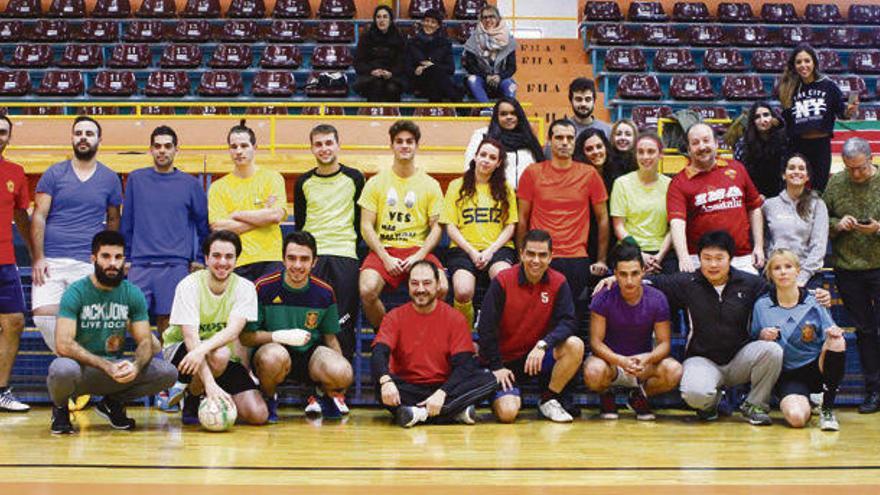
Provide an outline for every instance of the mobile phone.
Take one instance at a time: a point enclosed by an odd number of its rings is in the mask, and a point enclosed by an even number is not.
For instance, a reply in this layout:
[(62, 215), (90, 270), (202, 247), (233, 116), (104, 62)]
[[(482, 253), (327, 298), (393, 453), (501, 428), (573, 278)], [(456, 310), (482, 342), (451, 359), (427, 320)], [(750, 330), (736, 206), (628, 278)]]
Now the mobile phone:
[(857, 91), (853, 91), (849, 93), (848, 98), (848, 104), (850, 105), (854, 104), (859, 101), (858, 100), (859, 95)]
[(863, 225), (867, 225), (872, 223), (872, 220), (869, 218), (862, 218), (864, 219), (859, 219), (858, 218), (857, 223)]

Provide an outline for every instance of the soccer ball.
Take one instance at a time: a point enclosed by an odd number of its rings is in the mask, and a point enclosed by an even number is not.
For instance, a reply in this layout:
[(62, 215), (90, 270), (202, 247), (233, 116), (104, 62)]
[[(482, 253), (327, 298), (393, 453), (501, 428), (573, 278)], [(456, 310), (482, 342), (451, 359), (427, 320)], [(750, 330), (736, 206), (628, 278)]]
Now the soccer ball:
[(200, 423), (204, 429), (214, 432), (226, 431), (235, 423), (237, 416), (237, 410), (234, 403), (230, 403), (217, 399), (204, 398), (199, 405), (198, 415)]

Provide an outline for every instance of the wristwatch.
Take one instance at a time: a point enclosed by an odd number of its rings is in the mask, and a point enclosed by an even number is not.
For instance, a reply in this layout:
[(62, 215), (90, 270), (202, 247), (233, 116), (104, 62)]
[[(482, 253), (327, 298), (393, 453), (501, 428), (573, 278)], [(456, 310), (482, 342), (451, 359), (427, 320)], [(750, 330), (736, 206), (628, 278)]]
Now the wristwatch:
[(544, 351), (546, 351), (548, 347), (548, 344), (543, 340), (539, 340), (536, 345), (535, 347), (539, 350)]

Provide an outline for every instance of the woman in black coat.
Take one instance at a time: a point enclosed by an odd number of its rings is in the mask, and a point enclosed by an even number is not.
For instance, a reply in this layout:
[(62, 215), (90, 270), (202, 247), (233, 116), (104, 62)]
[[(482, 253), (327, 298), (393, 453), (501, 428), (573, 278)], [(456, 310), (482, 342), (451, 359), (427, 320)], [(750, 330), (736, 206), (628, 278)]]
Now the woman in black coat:
[(407, 72), (409, 76), (413, 92), (418, 93), (432, 102), (456, 102), (461, 100), (461, 93), (452, 78), (455, 71), (455, 66), (452, 49), (452, 43), (446, 35), (443, 25), (442, 13), (435, 9), (429, 9), (425, 13), (420, 27), (407, 45)]
[(373, 102), (393, 102), (400, 101), (400, 96), (405, 88), (405, 42), (394, 23), (392, 9), (385, 5), (379, 5), (374, 11), (373, 22), (366, 32), (360, 37), (355, 55), (354, 65), (357, 76), (354, 86), (356, 92)]

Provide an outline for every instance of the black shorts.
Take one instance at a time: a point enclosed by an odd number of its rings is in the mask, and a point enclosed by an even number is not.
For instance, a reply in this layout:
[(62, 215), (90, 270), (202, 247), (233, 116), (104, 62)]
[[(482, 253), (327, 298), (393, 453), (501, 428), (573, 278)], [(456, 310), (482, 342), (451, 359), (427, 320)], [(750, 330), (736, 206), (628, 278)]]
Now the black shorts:
[(350, 362), (353, 358), (355, 343), (355, 325), (358, 314), (360, 300), (358, 283), (360, 263), (357, 259), (331, 255), (320, 255), (311, 273), (325, 281), (333, 287), (336, 298), (339, 315), (339, 323), (341, 330), (337, 335), (343, 354)]
[[(476, 267), (465, 251), (459, 248), (450, 248), (447, 253), (445, 264), (450, 274), (454, 275), (457, 270), (465, 270), (478, 277), (481, 272)], [(497, 262), (505, 262), (511, 265), (516, 264), (517, 258), (515, 250), (509, 247), (503, 247), (495, 252), (488, 266), (490, 266)], [(487, 273), (488, 268), (482, 273)]]
[(809, 394), (821, 392), (823, 388), (823, 377), (819, 365), (818, 356), (815, 360), (804, 366), (795, 369), (782, 371), (776, 383), (776, 394), (781, 399), (789, 395), (800, 395), (809, 397)]
[[(240, 362), (229, 361), (223, 373), (215, 378), (215, 382), (225, 391), (229, 394), (234, 396), (239, 393), (251, 390), (256, 390), (258, 387), (251, 377), (247, 369)], [(173, 353), (170, 363), (177, 368), (187, 352), (185, 344), (179, 343)], [(182, 383), (190, 383), (192, 380), (192, 375), (186, 375), (178, 373), (178, 380)]]
[[(305, 352), (298, 352), (287, 346), (281, 345), (287, 352), (290, 358), (291, 364), (290, 370), (284, 381), (300, 384), (313, 385), (317, 384), (311, 378), (309, 372), (309, 364), (313, 354), (320, 345), (316, 345)], [(253, 361), (253, 356), (256, 352), (258, 348), (256, 348), (251, 355), (252, 363)]]

